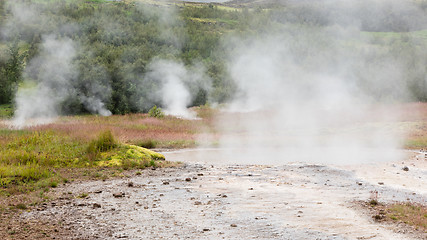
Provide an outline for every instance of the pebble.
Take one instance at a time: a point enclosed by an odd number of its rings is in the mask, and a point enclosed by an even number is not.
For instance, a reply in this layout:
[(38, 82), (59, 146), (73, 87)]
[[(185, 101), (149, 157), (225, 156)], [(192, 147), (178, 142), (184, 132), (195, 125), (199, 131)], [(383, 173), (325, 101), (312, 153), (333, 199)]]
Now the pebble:
[(186, 178), (185, 181), (189, 182), (190, 180), (191, 182), (191, 178)]
[(405, 166), (401, 169), (404, 171), (409, 171), (409, 168), (406, 166)]
[(116, 198), (120, 198), (125, 196), (125, 194), (121, 192), (116, 192), (118, 193), (113, 193), (113, 196)]
[(236, 226), (238, 225), (234, 224), (229, 225), (232, 227), (238, 227)]
[(93, 206), (94, 209), (99, 208), (101, 208), (101, 204), (97, 203), (94, 203)]
[(133, 187), (134, 185), (134, 183), (132, 182), (128, 182), (128, 187)]

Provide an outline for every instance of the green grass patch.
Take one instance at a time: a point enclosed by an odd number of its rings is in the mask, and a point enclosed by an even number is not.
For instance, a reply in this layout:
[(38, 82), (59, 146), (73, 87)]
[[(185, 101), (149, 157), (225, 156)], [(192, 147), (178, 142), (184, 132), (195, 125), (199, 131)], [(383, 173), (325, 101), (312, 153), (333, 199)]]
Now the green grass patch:
[(0, 105), (0, 118), (9, 118), (13, 116), (14, 112), (13, 108), (11, 104), (2, 104), (4, 105)]
[(410, 149), (426, 148), (427, 146), (427, 136), (423, 137), (414, 138), (410, 139), (407, 139), (404, 144), (404, 147)]
[(0, 132), (0, 189), (14, 188), (19, 185), (23, 191), (53, 188), (57, 187), (58, 183), (62, 182), (64, 178), (59, 173), (61, 169), (111, 167), (117, 167), (122, 169), (139, 168), (144, 168), (150, 166), (158, 166), (157, 161), (164, 160), (164, 156), (150, 150), (137, 146), (121, 144), (116, 141), (110, 131), (103, 132), (95, 139), (89, 142), (79, 141), (70, 137), (50, 131), (18, 131), (3, 129)]
[(166, 149), (176, 149), (189, 148), (193, 148), (197, 146), (197, 142), (194, 140), (188, 140), (184, 139), (178, 140), (163, 140), (148, 139), (144, 140), (141, 140), (133, 141), (132, 144), (141, 147), (149, 149), (157, 148)]
[(158, 142), (156, 147), (158, 148), (175, 149), (188, 148), (192, 148), (197, 146), (197, 142), (194, 140), (172, 140), (170, 141), (160, 141)]

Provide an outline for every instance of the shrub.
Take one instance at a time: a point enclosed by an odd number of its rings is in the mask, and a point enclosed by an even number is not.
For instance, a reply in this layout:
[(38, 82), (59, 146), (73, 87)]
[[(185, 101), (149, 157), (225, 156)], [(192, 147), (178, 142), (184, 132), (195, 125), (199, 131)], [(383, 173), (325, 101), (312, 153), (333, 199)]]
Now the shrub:
[(17, 204), (16, 207), (17, 209), (26, 210), (27, 208), (27, 206), (25, 204), (21, 203)]
[(149, 149), (156, 148), (157, 144), (158, 144), (157, 141), (149, 139), (147, 140), (138, 141), (135, 145), (145, 148)]
[(158, 108), (156, 105), (154, 106), (150, 109), (148, 113), (150, 117), (161, 118), (165, 117), (164, 116), (164, 114), (161, 108)]
[(97, 157), (99, 153), (108, 151), (117, 147), (117, 144), (111, 132), (112, 131), (107, 130), (109, 131), (102, 132), (97, 139), (91, 141), (88, 146), (87, 151), (89, 159), (93, 160)]

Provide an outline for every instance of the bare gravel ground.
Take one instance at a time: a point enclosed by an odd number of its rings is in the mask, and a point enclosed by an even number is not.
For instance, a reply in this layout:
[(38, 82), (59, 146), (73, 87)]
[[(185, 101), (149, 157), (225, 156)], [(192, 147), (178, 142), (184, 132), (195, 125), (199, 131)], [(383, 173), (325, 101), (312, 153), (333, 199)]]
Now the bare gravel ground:
[[(140, 176), (131, 171), (129, 178), (111, 180), (74, 183), (59, 187), (52, 194), (56, 196), (56, 200), (19, 215), (22, 221), (31, 222), (38, 221), (59, 227), (43, 238), (71, 239), (265, 239), (427, 239), (427, 234), (398, 224), (380, 223), (374, 221), (370, 215), (357, 204), (358, 201), (365, 201), (377, 195), (380, 202), (409, 201), (427, 204), (427, 162), (422, 154), (413, 154), (403, 162), (356, 165), (352, 166), (312, 165), (301, 163), (291, 163), (281, 166), (241, 165), (211, 165), (207, 163), (187, 163), (183, 167), (167, 169), (144, 170)], [(408, 167), (410, 171), (403, 171), (404, 166)]]

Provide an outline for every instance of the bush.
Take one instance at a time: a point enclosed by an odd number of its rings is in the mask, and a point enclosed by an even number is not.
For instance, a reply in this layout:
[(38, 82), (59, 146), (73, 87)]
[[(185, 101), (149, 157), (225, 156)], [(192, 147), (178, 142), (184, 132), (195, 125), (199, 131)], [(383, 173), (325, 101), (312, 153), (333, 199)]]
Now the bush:
[(148, 113), (150, 117), (161, 118), (165, 117), (164, 116), (164, 114), (161, 108), (158, 108), (156, 105), (154, 106), (150, 109)]
[(93, 160), (97, 157), (99, 153), (108, 151), (117, 147), (117, 144), (111, 132), (112, 131), (107, 130), (109, 131), (102, 132), (97, 139), (91, 141), (87, 149), (87, 152), (89, 156), (89, 159)]
[(157, 141), (149, 139), (147, 140), (138, 141), (135, 145), (145, 148), (149, 149), (156, 148), (157, 144), (158, 144)]

